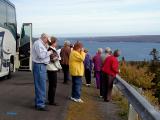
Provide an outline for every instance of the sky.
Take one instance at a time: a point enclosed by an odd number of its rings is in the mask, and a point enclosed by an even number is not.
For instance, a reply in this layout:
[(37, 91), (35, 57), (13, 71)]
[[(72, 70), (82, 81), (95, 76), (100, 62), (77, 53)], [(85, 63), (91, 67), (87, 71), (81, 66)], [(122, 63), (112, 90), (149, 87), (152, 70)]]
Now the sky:
[(20, 30), (22, 23), (26, 22), (33, 23), (33, 32), (34, 36), (38, 36), (42, 33), (48, 33), (49, 35), (53, 35), (61, 37), (68, 36), (106, 36), (139, 35), (160, 35), (160, 0), (9, 0), (15, 4), (17, 13), (18, 30)]

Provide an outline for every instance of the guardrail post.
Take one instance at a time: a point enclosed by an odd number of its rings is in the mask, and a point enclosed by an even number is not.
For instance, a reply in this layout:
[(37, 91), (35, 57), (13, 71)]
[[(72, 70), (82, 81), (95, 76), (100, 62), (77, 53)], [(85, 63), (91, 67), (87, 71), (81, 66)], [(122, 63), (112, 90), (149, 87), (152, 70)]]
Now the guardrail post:
[(138, 114), (137, 113), (131, 104), (130, 103), (129, 108), (128, 120), (138, 120)]
[[(131, 104), (129, 104), (129, 109), (128, 116), (128, 120), (139, 120), (138, 114), (137, 113)], [(113, 87), (113, 91), (112, 94), (116, 96), (117, 94), (121, 94), (121, 93), (117, 87), (117, 86), (114, 85)]]
[(113, 87), (112, 94), (115, 95), (120, 94), (120, 92), (116, 85), (113, 85)]

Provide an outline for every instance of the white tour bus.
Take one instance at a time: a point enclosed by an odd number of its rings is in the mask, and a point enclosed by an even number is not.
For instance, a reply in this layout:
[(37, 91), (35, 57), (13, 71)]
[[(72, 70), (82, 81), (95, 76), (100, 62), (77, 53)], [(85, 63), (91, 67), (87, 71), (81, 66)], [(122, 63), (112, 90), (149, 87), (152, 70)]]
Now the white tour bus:
[(30, 23), (24, 23), (22, 26), (20, 37), (18, 40), (17, 31), (16, 10), (14, 4), (13, 4), (8, 0), (0, 0), (0, 77), (1, 77), (5, 76), (10, 77), (12, 72), (16, 71), (16, 67), (21, 70), (31, 70), (31, 59), (30, 55), (32, 42), (32, 24)]

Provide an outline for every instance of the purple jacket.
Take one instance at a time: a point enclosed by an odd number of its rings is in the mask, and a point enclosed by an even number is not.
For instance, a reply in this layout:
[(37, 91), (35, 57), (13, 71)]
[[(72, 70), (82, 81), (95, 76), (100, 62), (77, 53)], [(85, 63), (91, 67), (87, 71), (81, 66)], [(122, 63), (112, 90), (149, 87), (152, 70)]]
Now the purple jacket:
[(85, 69), (89, 69), (91, 72), (92, 68), (92, 60), (91, 56), (87, 53), (85, 57), (84, 64)]
[(102, 62), (101, 58), (101, 54), (98, 54), (98, 53), (94, 56), (93, 60), (94, 66), (94, 70), (97, 71), (101, 71)]

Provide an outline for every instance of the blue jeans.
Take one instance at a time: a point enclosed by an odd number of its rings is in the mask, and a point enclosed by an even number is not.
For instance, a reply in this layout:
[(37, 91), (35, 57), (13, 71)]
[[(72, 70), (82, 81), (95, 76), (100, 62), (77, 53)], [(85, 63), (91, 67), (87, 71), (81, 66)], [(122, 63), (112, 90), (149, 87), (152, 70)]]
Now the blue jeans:
[(43, 108), (45, 107), (46, 97), (46, 78), (47, 80), (46, 75), (47, 71), (46, 70), (46, 66), (45, 64), (41, 64), (33, 63), (33, 74), (34, 78), (35, 92), (35, 105), (39, 108)]
[(76, 99), (80, 99), (81, 95), (82, 79), (82, 77), (80, 76), (72, 76), (72, 97)]

